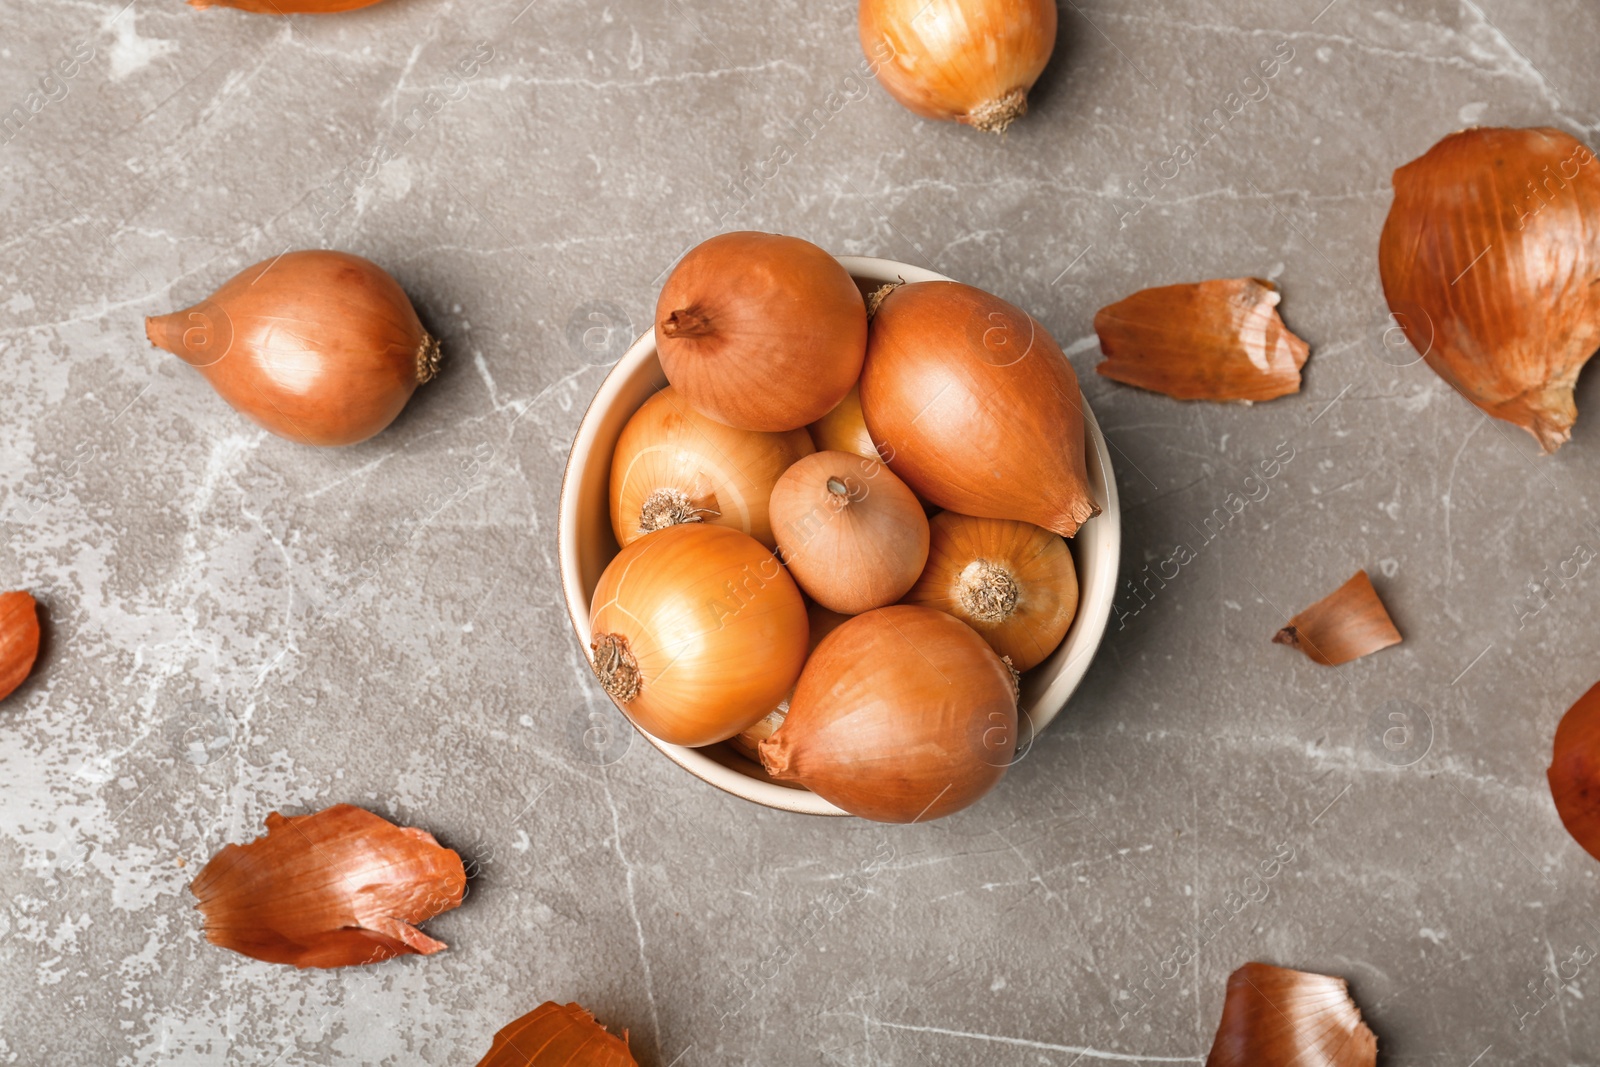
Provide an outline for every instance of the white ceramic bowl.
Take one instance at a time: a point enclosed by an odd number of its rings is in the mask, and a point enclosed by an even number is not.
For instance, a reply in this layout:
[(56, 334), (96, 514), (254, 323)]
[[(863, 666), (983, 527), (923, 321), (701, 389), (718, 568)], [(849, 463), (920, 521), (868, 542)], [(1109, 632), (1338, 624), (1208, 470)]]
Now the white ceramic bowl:
[[(583, 417), (569, 456), (560, 501), (558, 540), (562, 582), (569, 613), (580, 643), (587, 647), (591, 631), (590, 604), (601, 573), (619, 549), (609, 521), (609, 477), (611, 456), (625, 424), (645, 401), (667, 383), (657, 357), (653, 329), (645, 332), (610, 371)], [(1120, 551), (1120, 509), (1113, 470), (1104, 438), (1086, 402), (1083, 407), (1089, 447), (1086, 459), (1091, 491), (1102, 512), (1084, 524), (1071, 544), (1080, 586), (1080, 608), (1061, 646), (1049, 658), (1023, 676), (1020, 753), (1062, 708), (1086, 672), (1107, 626), (1115, 593)], [(697, 777), (729, 793), (777, 809), (816, 815), (842, 815), (846, 813), (808, 790), (774, 782), (756, 765), (723, 743), (698, 750), (669, 744), (640, 731), (663, 754)], [(878, 258), (845, 256), (836, 258), (860, 283), (948, 280), (929, 270)]]

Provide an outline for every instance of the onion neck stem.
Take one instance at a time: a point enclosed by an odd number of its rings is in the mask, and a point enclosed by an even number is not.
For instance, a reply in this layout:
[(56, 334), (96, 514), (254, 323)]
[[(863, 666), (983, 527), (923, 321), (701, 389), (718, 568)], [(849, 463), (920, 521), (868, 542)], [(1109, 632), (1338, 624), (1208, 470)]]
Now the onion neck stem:
[(703, 336), (711, 332), (711, 323), (709, 317), (696, 306), (673, 311), (661, 323), (659, 329), (664, 336), (678, 338), (691, 338)]

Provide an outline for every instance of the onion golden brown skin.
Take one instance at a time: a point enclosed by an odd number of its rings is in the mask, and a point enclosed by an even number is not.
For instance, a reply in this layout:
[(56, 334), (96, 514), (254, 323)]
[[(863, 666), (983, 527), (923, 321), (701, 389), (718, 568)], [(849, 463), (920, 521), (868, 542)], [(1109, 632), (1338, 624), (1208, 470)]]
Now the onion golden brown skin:
[(1547, 778), (1557, 812), (1563, 824), (1579, 845), (1595, 858), (1600, 859), (1600, 683), (1585, 692), (1562, 717), (1554, 736), (1552, 761), (1547, 771)]
[(191, 6), (201, 9), (216, 7), (226, 7), (259, 14), (282, 15), (301, 13), (323, 14), (341, 12), (363, 8), (381, 2), (381, 0), (188, 0)]
[(620, 1037), (607, 1032), (586, 1009), (575, 1003), (563, 1005), (548, 1002), (508, 1024), (496, 1033), (490, 1052), (479, 1062), (478, 1067), (638, 1067), (630, 1051), (626, 1030)]
[(896, 602), (916, 583), (929, 554), (929, 523), (916, 496), (883, 463), (844, 452), (817, 452), (796, 462), (779, 479), (771, 495), (770, 514), (782, 559), (801, 589), (823, 608), (851, 616)]
[(763, 767), (776, 779), (799, 783), (848, 812), (875, 821), (905, 823), (936, 819), (970, 805), (999, 783), (1014, 756), (1017, 739), (1016, 696), (1012, 671), (975, 631), (951, 616), (924, 606), (896, 605), (862, 614), (843, 623), (823, 640), (804, 667), (782, 727), (759, 747)]
[(1452, 134), (1394, 173), (1395, 196), (1380, 239), (1379, 268), (1391, 315), (1430, 367), (1485, 413), (1525, 428), (1548, 454), (1568, 440), (1576, 417), (1573, 388), (1581, 368), (1600, 345), (1600, 163), (1588, 147), (1558, 129), (1473, 128)]
[(873, 320), (860, 391), (866, 426), (891, 469), (923, 500), (960, 514), (1024, 521), (1071, 538), (1085, 520), (1100, 512), (1089, 493), (1081, 393), (1073, 369), (1050, 334), (1024, 311), (979, 289), (952, 281), (900, 284), (882, 299)]
[(904, 600), (946, 612), (970, 626), (1020, 673), (1042, 663), (1062, 642), (1078, 609), (1079, 589), (1074, 562), (1066, 542), (1059, 535), (1030, 524), (1010, 520), (978, 518), (945, 511), (930, 520), (931, 539), (926, 567)]
[(21, 590), (0, 594), (0, 700), (5, 699), (23, 683), (31, 672), (37, 656), (40, 640), (40, 630), (35, 599), (28, 593)]
[(867, 334), (865, 303), (853, 280), (840, 264), (819, 247), (796, 237), (752, 232), (734, 232), (713, 237), (692, 249), (670, 274), (659, 297), (655, 318), (657, 351), (667, 379), (703, 414), (735, 428), (776, 432), (799, 429), (823, 417), (843, 399), (860, 374)]
[(387, 427), (400, 413), (419, 384), (429, 381), (438, 370), (439, 346), (421, 324), (408, 298), (391, 276), (368, 260), (337, 251), (295, 251), (254, 265), (228, 281), (210, 297), (189, 309), (145, 319), (150, 342), (195, 366), (224, 400), (267, 430), (290, 440), (320, 446), (343, 446), (364, 441)]
[(834, 451), (847, 452), (875, 461), (881, 461), (865, 423), (862, 412), (858, 385), (853, 385), (843, 400), (819, 420), (807, 427), (817, 451)]
[(1057, 10), (1052, 0), (860, 0), (857, 29), (866, 58), (877, 67), (877, 78), (899, 103), (922, 117), (965, 124), (989, 132), (1000, 133), (1027, 111), (1027, 94), (1051, 58), (1057, 34)]
[(802, 594), (771, 552), (748, 535), (723, 527), (697, 523), (672, 526), (646, 535), (625, 548), (609, 563), (594, 591), (590, 665), (609, 696), (637, 727), (670, 744), (700, 747), (730, 738), (769, 713), (793, 688), (807, 657), (809, 625)]
[(622, 547), (653, 531), (684, 522), (704, 522), (745, 532), (769, 548), (777, 547), (769, 515), (769, 500), (776, 482), (793, 463), (816, 451), (806, 430), (769, 433), (731, 428), (697, 412), (669, 385), (645, 402), (624, 427), (613, 455), (610, 482), (610, 510), (613, 532)]

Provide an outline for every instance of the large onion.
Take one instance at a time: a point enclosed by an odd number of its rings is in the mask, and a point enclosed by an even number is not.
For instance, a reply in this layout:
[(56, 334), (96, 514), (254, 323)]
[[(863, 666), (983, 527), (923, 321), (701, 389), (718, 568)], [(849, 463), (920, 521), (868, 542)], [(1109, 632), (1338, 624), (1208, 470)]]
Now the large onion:
[(667, 278), (656, 308), (656, 342), (666, 378), (702, 413), (731, 426), (749, 430), (782, 431), (798, 429), (822, 417), (840, 402), (860, 374), (867, 333), (865, 305), (859, 289), (842, 266), (822, 249), (799, 238), (754, 232), (734, 232), (713, 237), (690, 251)]
[(881, 300), (874, 318), (860, 388), (865, 423), (888, 465), (924, 500), (961, 514), (1024, 521), (1069, 537), (1099, 509), (1089, 494), (1081, 394), (1072, 368), (1049, 333), (1025, 312), (981, 290), (954, 282), (938, 281), (900, 285)]
[(619, 544), (625, 546), (652, 531), (685, 522), (705, 522), (741, 531), (772, 549), (776, 544), (768, 514), (770, 496), (778, 479), (795, 461), (815, 451), (806, 430), (771, 433), (733, 429), (695, 411), (670, 385), (645, 402), (624, 428), (613, 454), (610, 485), (611, 523)]
[(793, 687), (806, 658), (809, 633), (805, 606), (797, 587), (770, 551), (750, 537), (725, 527), (687, 523), (652, 533), (623, 548), (603, 573), (595, 591), (592, 614), (591, 665), (603, 688), (636, 726), (672, 744), (699, 746), (730, 738), (769, 713)]
[(958, 122), (999, 134), (1027, 111), (1027, 94), (1050, 59), (1055, 44), (1058, 18), (1054, 0), (861, 0), (857, 27), (863, 49), (885, 88), (901, 105), (926, 118)]
[(1551, 453), (1569, 438), (1576, 413), (1572, 390), (1580, 369), (1600, 345), (1600, 168), (1591, 149), (1558, 129), (1475, 128), (1452, 134), (1394, 174), (1395, 197), (1380, 239), (1379, 268), (1391, 313), (1430, 367), (1484, 412), (1527, 429)]
[(897, 605), (862, 614), (840, 625), (821, 642), (804, 668), (782, 727), (759, 747), (763, 766), (777, 779), (798, 782), (850, 813), (878, 821), (904, 823), (942, 817), (972, 804), (999, 782), (1013, 757), (1017, 740), (1015, 687), (1011, 670), (974, 631), (947, 614), (925, 607)]
[(929, 523), (915, 495), (884, 464), (841, 451), (817, 452), (795, 463), (778, 481), (771, 496), (771, 518), (781, 555), (791, 575), (807, 595), (825, 608), (844, 614), (856, 614), (896, 602), (917, 581), (929, 554)]
[(927, 565), (904, 601), (945, 611), (973, 628), (1018, 671), (1028, 670), (1048, 657), (1061, 643), (1076, 613), (1079, 591), (1073, 559), (1065, 541), (1058, 535), (1027, 523), (967, 516), (944, 511), (933, 518)]

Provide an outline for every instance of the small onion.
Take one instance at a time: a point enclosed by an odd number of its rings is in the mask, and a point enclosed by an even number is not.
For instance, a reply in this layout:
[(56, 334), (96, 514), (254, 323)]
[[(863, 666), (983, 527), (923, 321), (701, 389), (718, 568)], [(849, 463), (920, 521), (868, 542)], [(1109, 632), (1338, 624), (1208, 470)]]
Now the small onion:
[(603, 572), (595, 592), (592, 615), (591, 666), (604, 689), (633, 723), (655, 737), (677, 745), (700, 746), (727, 739), (766, 715), (793, 687), (807, 656), (808, 622), (802, 595), (772, 553), (752, 538), (724, 527), (687, 523), (655, 532), (622, 549)]
[(771, 520), (783, 561), (804, 592), (823, 607), (844, 614), (857, 614), (895, 602), (915, 584), (928, 556), (929, 524), (915, 495), (882, 463), (843, 452), (817, 452), (798, 461), (784, 473), (773, 490), (770, 506)]
[(1027, 94), (1052, 56), (1057, 32), (1057, 10), (1052, 0), (861, 0), (858, 16), (859, 39), (869, 61), (877, 65), (877, 77), (893, 97), (909, 110), (928, 118), (961, 123), (998, 134), (1027, 112)]
[(703, 415), (689, 406), (673, 387), (667, 386), (646, 402), (625, 426), (613, 455), (610, 485), (610, 510), (613, 530), (620, 545), (626, 546), (647, 533), (684, 522), (705, 522), (738, 530), (772, 548), (776, 545), (768, 515), (770, 495), (779, 477), (797, 460), (815, 451), (806, 430), (771, 433), (734, 429)]
[(364, 258), (334, 251), (298, 251), (254, 265), (228, 281), (209, 298), (185, 310), (145, 319), (149, 341), (195, 367), (227, 403), (266, 429), (287, 439), (320, 446), (350, 445), (368, 439), (388, 426), (405, 406), (417, 386), (432, 379), (439, 368), (440, 344), (425, 331), (405, 293), (390, 275)]
[(999, 783), (1014, 755), (1017, 738), (1016, 698), (1011, 669), (971, 628), (943, 612), (919, 606), (895, 605), (854, 617), (826, 636), (804, 668), (782, 727), (759, 747), (763, 766), (774, 778), (799, 783), (850, 813), (877, 821), (903, 823), (938, 818), (970, 805)]
[(727, 425), (748, 430), (785, 431), (803, 428), (836, 407), (859, 376), (865, 349), (867, 329), (865, 304), (860, 291), (844, 268), (821, 248), (797, 237), (752, 232), (733, 232), (714, 237), (693, 248), (674, 269), (662, 289), (656, 311), (656, 341), (661, 365), (669, 381), (701, 412)]
[(1026, 521), (1069, 537), (1099, 509), (1088, 492), (1082, 400), (1074, 370), (1048, 332), (1022, 310), (981, 290), (952, 281), (901, 284), (883, 297), (874, 316), (860, 388), (865, 423), (888, 465), (923, 500), (961, 514)]
[(858, 384), (852, 388), (834, 409), (809, 426), (808, 430), (817, 451), (832, 451), (847, 452), (875, 461), (882, 461), (864, 421), (862, 411)]
[[(781, 725), (788, 713), (789, 701), (788, 697), (760, 720), (729, 740), (730, 744), (744, 756), (759, 764), (759, 744), (771, 736)], [(850, 616), (831, 611), (813, 602), (808, 602), (807, 607), (809, 626), (809, 641), (808, 656), (829, 633), (848, 620)]]
[(1079, 591), (1074, 563), (1066, 542), (1058, 535), (1029, 524), (1008, 520), (977, 518), (944, 511), (930, 520), (930, 544), (927, 566), (904, 602), (931, 607), (951, 614), (976, 630), (1000, 656), (1007, 657), (1018, 671), (1026, 671), (1046, 659), (1061, 643), (1076, 613)]

